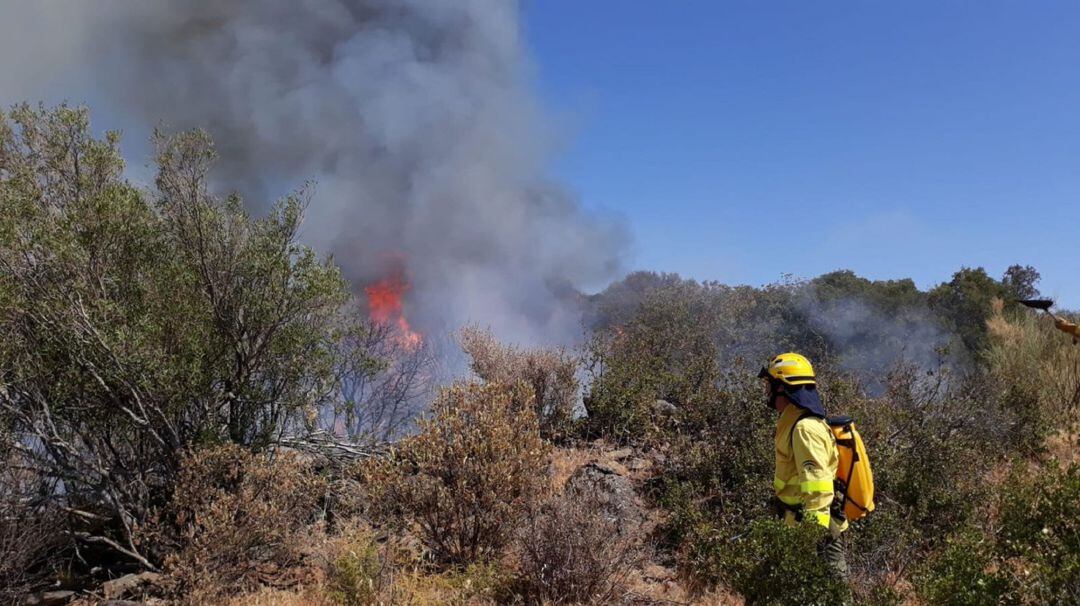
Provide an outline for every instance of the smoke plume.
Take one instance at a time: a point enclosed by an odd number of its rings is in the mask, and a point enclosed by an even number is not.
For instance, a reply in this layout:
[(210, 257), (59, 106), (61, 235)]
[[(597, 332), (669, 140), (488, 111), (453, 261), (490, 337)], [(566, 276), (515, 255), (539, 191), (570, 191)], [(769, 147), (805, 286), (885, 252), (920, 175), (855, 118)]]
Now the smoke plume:
[(221, 157), (219, 174), (222, 185), (243, 191), (254, 211), (309, 179), (317, 183), (304, 237), (319, 250), (331, 253), (361, 293), (364, 286), (386, 277), (386, 258), (401, 259), (411, 287), (408, 314), (422, 331), (446, 329), (477, 321), (514, 340), (543, 342), (579, 333), (577, 310), (562, 300), (572, 289), (598, 285), (618, 271), (625, 240), (619, 224), (590, 214), (545, 174), (549, 145), (541, 112), (531, 89), (517, 3), (507, 0), (212, 0), (128, 2), (114, 0), (82, 3), (18, 3), (4, 8), (0, 23), (0, 66), (15, 93), (28, 100), (61, 97), (77, 103), (88, 102), (109, 127), (122, 126), (129, 142), (160, 122), (173, 129), (204, 127), (215, 137)]
[(912, 365), (923, 371), (935, 371), (943, 365), (956, 367), (960, 360), (947, 349), (952, 339), (925, 304), (920, 302), (903, 305), (888, 311), (870, 301), (854, 296), (831, 299), (823, 298), (814, 286), (809, 286), (795, 298), (795, 305), (811, 330), (826, 338), (829, 350), (842, 368), (854, 373), (863, 380), (865, 388), (873, 395), (880, 395), (885, 389), (884, 375), (901, 364)]

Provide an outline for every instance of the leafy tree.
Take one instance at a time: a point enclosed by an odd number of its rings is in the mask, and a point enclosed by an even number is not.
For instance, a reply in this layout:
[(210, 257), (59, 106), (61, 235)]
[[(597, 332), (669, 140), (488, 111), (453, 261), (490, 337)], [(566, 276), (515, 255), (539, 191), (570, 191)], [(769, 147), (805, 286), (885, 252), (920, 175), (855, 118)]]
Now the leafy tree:
[(955, 330), (968, 352), (975, 353), (980, 351), (986, 346), (986, 321), (992, 313), (992, 300), (1007, 298), (1009, 294), (1005, 286), (988, 275), (983, 268), (969, 268), (965, 267), (955, 273), (950, 281), (939, 285), (929, 292), (929, 301), (931, 308), (943, 317)]
[(1032, 266), (1022, 266), (1015, 264), (1007, 269), (1002, 278), (1002, 283), (1011, 298), (1016, 299), (1029, 299), (1039, 297), (1039, 291), (1036, 286), (1041, 277), (1038, 271)]
[(144, 192), (125, 181), (116, 132), (97, 140), (90, 135), (88, 111), (64, 106), (52, 109), (22, 105), (0, 116), (0, 419), (11, 432), (10, 445), (49, 486), (43, 494), (74, 513), (69, 532), (83, 542), (103, 545), (153, 568), (134, 536), (152, 509), (168, 498), (182, 451), (193, 445), (226, 441), (257, 449), (291, 425), (305, 423), (318, 408), (335, 402), (338, 369), (371, 361), (363, 349), (342, 345), (364, 329), (356, 319), (343, 313), (350, 296), (337, 268), (297, 242), (306, 192), (285, 197), (264, 219), (248, 217), (238, 197), (216, 198), (206, 187), (215, 152), (208, 136), (200, 131), (158, 137), (158, 192)]

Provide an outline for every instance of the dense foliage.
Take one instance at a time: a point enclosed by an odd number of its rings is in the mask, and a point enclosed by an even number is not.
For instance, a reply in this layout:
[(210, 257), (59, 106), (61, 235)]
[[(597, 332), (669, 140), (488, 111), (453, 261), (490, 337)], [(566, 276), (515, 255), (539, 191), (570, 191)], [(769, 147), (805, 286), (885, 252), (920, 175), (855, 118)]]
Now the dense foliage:
[(21, 106), (0, 117), (0, 419), (5, 453), (42, 480), (22, 499), (69, 511), (69, 535), (85, 545), (105, 546), (152, 569), (163, 563), (135, 542), (135, 528), (170, 497), (184, 451), (193, 446), (228, 442), (254, 449), (266, 447), (290, 426), (303, 425), (337, 400), (338, 369), (371, 365), (364, 348), (349, 347), (347, 337), (363, 332), (360, 322), (345, 313), (350, 293), (336, 268), (296, 241), (306, 194), (289, 195), (264, 218), (249, 218), (236, 195), (220, 200), (208, 190), (209, 171), (216, 155), (208, 137), (200, 131), (157, 137), (157, 191), (146, 192), (125, 181), (115, 132), (100, 140), (91, 137), (86, 110), (62, 107), (50, 110)]
[[(583, 423), (585, 432), (667, 453), (664, 471), (651, 484), (653, 499), (671, 515), (660, 539), (687, 577), (704, 586), (725, 583), (762, 602), (786, 600), (770, 590), (784, 585), (769, 575), (794, 567), (807, 574), (820, 560), (789, 562), (773, 542), (782, 529), (767, 530), (753, 521), (769, 517), (764, 505), (770, 493), (773, 436), (771, 415), (763, 406), (762, 388), (739, 354), (746, 346), (727, 336), (731, 313), (749, 325), (763, 308), (784, 318), (783, 327), (768, 328), (760, 358), (790, 348), (813, 354), (829, 411), (854, 416), (869, 446), (878, 490), (878, 511), (856, 525), (848, 538), (856, 597), (873, 604), (899, 597), (905, 583), (917, 576), (922, 597), (938, 603), (956, 587), (974, 582), (972, 603), (1014, 587), (1008, 579), (977, 577), (1008, 559), (975, 545), (999, 544), (1007, 532), (985, 521), (1001, 494), (1016, 494), (1016, 484), (994, 480), (1011, 459), (1041, 456), (1050, 437), (1074, 427), (1080, 405), (1080, 354), (1053, 325), (1000, 297), (1034, 295), (1035, 270), (1014, 266), (999, 283), (980, 270), (960, 270), (951, 282), (923, 294), (909, 282), (871, 282), (844, 272), (758, 290), (680, 280), (676, 276), (634, 275), (595, 298), (597, 333), (588, 350), (594, 373), (585, 398), (591, 416)], [(1025, 569), (1039, 579), (1024, 586), (1054, 587), (1023, 603), (1068, 602), (1077, 571), (1039, 568), (1037, 550), (1024, 552)], [(903, 336), (935, 335), (935, 356), (908, 356), (902, 342)], [(1021, 484), (1029, 494), (1062, 489), (1060, 476), (1050, 473)], [(847, 331), (813, 331), (823, 325), (819, 313), (841, 323), (850, 309), (859, 309)], [(829, 602), (832, 588), (819, 582), (822, 593), (806, 600)], [(1038, 537), (1028, 532), (1020, 541), (1028, 550)], [(751, 295), (765, 301), (759, 306), (741, 304)], [(1061, 530), (1067, 541), (1077, 538), (1074, 527)], [(929, 555), (936, 565), (915, 570)], [(968, 547), (974, 559), (960, 557)]]

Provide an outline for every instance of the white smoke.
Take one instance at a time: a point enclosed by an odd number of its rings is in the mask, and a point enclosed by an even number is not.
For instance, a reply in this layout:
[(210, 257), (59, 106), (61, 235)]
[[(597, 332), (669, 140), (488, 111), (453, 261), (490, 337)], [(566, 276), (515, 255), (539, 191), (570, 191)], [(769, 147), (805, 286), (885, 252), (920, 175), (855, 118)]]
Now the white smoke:
[(844, 369), (858, 375), (871, 394), (878, 395), (883, 391), (885, 374), (901, 365), (912, 365), (924, 371), (936, 371), (944, 365), (955, 366), (958, 362), (957, 355), (949, 350), (953, 340), (924, 302), (914, 302), (888, 310), (860, 297), (825, 298), (811, 285), (795, 298), (795, 305), (813, 332), (825, 337), (834, 360)]
[(256, 210), (310, 178), (317, 183), (304, 238), (321, 250), (331, 253), (358, 287), (382, 277), (387, 257), (402, 258), (413, 287), (409, 312), (425, 331), (445, 329), (477, 321), (516, 341), (542, 342), (579, 334), (578, 311), (559, 294), (600, 284), (618, 272), (626, 240), (619, 223), (586, 213), (572, 197), (545, 176), (548, 147), (544, 121), (531, 89), (517, 3), (507, 0), (212, 0), (126, 2), (107, 0), (81, 3), (9, 3), (0, 13), (0, 67), (7, 88), (5, 101), (65, 98), (76, 103), (91, 102), (94, 115), (142, 140), (159, 120), (174, 129), (204, 127), (215, 137), (221, 157), (220, 184), (241, 190)]

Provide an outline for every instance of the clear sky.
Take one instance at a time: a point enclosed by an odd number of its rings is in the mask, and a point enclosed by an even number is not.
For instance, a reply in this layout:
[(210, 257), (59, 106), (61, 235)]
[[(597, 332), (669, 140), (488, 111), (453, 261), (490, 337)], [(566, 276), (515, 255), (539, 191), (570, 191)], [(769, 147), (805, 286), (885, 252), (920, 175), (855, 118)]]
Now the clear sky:
[(635, 236), (633, 267), (678, 272), (689, 277), (759, 285), (777, 280), (784, 272), (807, 278), (842, 267), (874, 279), (912, 277), (923, 288), (948, 279), (961, 266), (983, 266), (997, 278), (1011, 263), (1032, 264), (1043, 274), (1042, 290), (1067, 307), (1080, 308), (1080, 2), (858, 2), (534, 0), (526, 3), (525, 26), (534, 57), (537, 87), (556, 120), (564, 148), (554, 169), (589, 207), (621, 212)]

